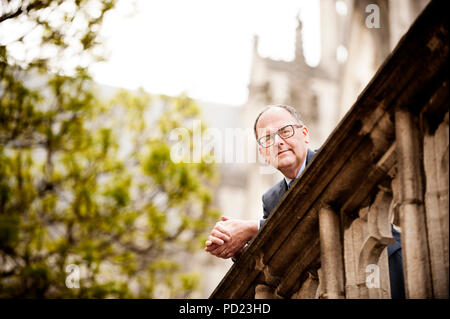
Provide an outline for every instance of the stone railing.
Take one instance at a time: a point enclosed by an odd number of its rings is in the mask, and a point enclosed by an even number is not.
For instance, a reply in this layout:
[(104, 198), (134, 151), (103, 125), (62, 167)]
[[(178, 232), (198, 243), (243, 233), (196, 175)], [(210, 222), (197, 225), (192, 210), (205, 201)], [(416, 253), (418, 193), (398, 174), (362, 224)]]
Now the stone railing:
[[(400, 227), (406, 298), (448, 298), (449, 286), (448, 256), (449, 234), (448, 200), (449, 192), (449, 39), (446, 1), (431, 1), (384, 63), (295, 184), (285, 195), (261, 229), (212, 294), (210, 298), (390, 298), (390, 287), (387, 252), (386, 247), (394, 242), (391, 230), (391, 223)], [(365, 283), (371, 275), (378, 275), (373, 285)]]

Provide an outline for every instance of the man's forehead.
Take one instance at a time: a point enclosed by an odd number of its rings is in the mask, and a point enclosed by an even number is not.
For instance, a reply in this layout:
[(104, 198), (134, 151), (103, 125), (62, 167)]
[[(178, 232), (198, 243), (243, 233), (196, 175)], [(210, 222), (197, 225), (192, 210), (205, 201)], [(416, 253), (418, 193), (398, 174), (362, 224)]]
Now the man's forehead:
[(297, 122), (293, 115), (289, 112), (282, 108), (274, 107), (269, 109), (261, 115), (259, 120), (257, 124), (257, 131), (266, 131), (280, 128), (286, 125), (292, 124), (296, 124)]

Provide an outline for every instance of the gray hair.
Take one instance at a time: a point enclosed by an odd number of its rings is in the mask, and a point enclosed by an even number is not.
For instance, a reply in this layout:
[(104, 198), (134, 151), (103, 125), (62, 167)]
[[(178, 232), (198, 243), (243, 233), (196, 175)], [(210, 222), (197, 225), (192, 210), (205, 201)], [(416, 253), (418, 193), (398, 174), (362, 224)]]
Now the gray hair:
[(275, 105), (270, 105), (265, 108), (260, 112), (255, 121), (254, 125), (254, 129), (255, 137), (258, 138), (257, 133), (257, 128), (256, 130), (257, 124), (261, 115), (271, 108), (276, 107), (282, 108), (288, 111), (295, 119), (298, 123), (300, 125), (304, 125), (302, 120), (300, 116), (292, 106), (291, 106), (279, 104)]

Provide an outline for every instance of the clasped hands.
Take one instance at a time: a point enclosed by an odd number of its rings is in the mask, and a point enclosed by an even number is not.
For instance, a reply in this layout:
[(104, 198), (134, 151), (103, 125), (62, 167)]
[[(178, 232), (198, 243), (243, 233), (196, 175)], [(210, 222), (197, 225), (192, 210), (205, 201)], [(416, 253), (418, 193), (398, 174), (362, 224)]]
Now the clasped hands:
[(230, 218), (226, 216), (222, 216), (221, 221), (216, 223), (209, 236), (208, 239), (205, 243), (206, 245), (205, 250), (215, 256), (226, 259), (232, 257), (237, 257), (242, 251), (248, 241), (255, 235), (258, 230), (258, 222), (253, 220), (243, 220)]

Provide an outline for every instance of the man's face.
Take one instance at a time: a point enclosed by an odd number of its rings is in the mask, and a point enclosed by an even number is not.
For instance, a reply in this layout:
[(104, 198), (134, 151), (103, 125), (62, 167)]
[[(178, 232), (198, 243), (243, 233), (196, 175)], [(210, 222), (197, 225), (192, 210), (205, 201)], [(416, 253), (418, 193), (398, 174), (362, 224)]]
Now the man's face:
[[(266, 162), (279, 170), (286, 176), (293, 179), (306, 158), (307, 152), (307, 146), (309, 142), (309, 136), (308, 129), (304, 126), (300, 128), (294, 126), (294, 135), (288, 138), (284, 139), (276, 134), (274, 144), (266, 149), (258, 144), (259, 152)], [(298, 123), (292, 115), (285, 109), (278, 107), (274, 107), (269, 109), (261, 115), (258, 121), (256, 129), (257, 129), (258, 138), (277, 131), (286, 125), (298, 125)]]

